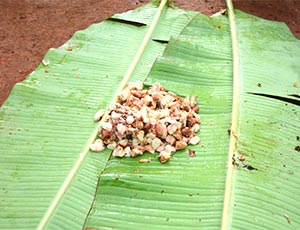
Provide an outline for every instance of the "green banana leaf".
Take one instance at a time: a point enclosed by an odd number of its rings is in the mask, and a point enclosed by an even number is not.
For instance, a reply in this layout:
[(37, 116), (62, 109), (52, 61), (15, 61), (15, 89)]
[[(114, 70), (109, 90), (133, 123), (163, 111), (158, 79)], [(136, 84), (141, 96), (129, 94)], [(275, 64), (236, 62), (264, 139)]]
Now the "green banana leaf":
[[(229, 0), (227, 13), (209, 17), (194, 12), (166, 7), (166, 1), (162, 1), (160, 6), (153, 4), (122, 14), (78, 32), (62, 47), (50, 50), (35, 71), (24, 81), (16, 85), (0, 111), (0, 147), (1, 151), (0, 172), (0, 229), (213, 229), (300, 229), (300, 198), (297, 194), (300, 189), (300, 153), (295, 147), (300, 145), (300, 119), (299, 82), (300, 44), (284, 24), (268, 21), (234, 10)], [(107, 108), (127, 82), (142, 80), (147, 86), (157, 81), (180, 96), (197, 95), (201, 119), (200, 144), (180, 151), (166, 164), (160, 164), (152, 154), (145, 156), (153, 159), (151, 163), (141, 164), (138, 158), (112, 158), (108, 150), (100, 153), (89, 152), (89, 145), (95, 139), (98, 124), (93, 122), (93, 115), (100, 108)], [(186, 151), (192, 147), (197, 153), (192, 159)]]

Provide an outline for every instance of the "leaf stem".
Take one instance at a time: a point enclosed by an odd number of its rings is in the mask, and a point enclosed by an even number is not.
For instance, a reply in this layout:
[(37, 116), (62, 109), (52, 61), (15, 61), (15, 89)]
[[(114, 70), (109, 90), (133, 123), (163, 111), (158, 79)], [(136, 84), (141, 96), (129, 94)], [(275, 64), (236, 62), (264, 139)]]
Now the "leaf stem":
[(232, 0), (226, 0), (228, 14), (231, 31), (232, 46), (233, 64), (233, 92), (232, 113), (231, 128), (229, 148), (228, 156), (227, 169), (226, 181), (224, 198), (223, 209), (222, 222), (221, 229), (224, 230), (230, 229), (231, 222), (232, 216), (232, 199), (233, 194), (232, 194), (234, 179), (234, 168), (235, 164), (234, 159), (234, 154), (237, 150), (237, 146), (238, 136), (236, 135), (238, 131), (239, 104), (239, 90), (240, 86), (239, 77), (239, 61), (238, 44), (236, 26), (234, 10)]
[[(66, 178), (50, 205), (40, 222), (37, 228), (39, 230), (45, 229), (45, 228), (56, 209), (58, 205), (61, 201), (64, 195), (67, 191), (70, 185), (77, 174), (80, 168), (87, 156), (89, 152), (89, 144), (93, 142), (97, 135), (98, 131), (98, 126), (92, 134), (87, 145), (84, 149), (82, 153), (80, 153), (79, 157)], [(124, 76), (112, 101), (112, 103), (116, 101), (118, 94), (126, 85), (131, 76), (135, 69), (137, 64), (139, 61), (147, 45), (156, 26), (165, 7), (168, 0), (162, 0), (157, 11), (149, 28), (134, 58)], [(99, 123), (100, 126), (107, 117), (107, 112)]]
[(138, 50), (126, 73), (119, 87), (120, 92), (125, 86), (132, 74), (146, 47), (157, 24), (165, 6), (168, 0), (162, 0), (157, 11), (149, 28)]

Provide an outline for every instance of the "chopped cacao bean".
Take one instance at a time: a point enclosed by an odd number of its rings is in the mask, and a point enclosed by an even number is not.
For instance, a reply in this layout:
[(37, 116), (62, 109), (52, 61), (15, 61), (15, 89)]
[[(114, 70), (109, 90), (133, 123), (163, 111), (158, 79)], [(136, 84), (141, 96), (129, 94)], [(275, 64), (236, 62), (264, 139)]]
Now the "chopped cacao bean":
[[(200, 128), (200, 118), (198, 112), (199, 108), (196, 103), (197, 99), (195, 95), (183, 98), (165, 90), (167, 89), (156, 82), (145, 90), (142, 82), (128, 83), (126, 88), (118, 95), (116, 102), (109, 107), (108, 114), (101, 126), (99, 128), (99, 136), (102, 140), (102, 147), (96, 147), (100, 144), (99, 140), (91, 145), (91, 149), (99, 149), (103, 150), (105, 144), (108, 149), (113, 150), (112, 155), (118, 157), (130, 156), (135, 157), (146, 152), (154, 153), (155, 151), (160, 153), (158, 158), (162, 164), (170, 159), (172, 154), (177, 150), (185, 148), (189, 144), (195, 145), (200, 142), (200, 138), (196, 134)], [(94, 121), (98, 121), (104, 116), (105, 110), (99, 110), (94, 116)], [(145, 159), (140, 159), (140, 162), (148, 162), (149, 157)], [(189, 150), (190, 156), (194, 150)]]

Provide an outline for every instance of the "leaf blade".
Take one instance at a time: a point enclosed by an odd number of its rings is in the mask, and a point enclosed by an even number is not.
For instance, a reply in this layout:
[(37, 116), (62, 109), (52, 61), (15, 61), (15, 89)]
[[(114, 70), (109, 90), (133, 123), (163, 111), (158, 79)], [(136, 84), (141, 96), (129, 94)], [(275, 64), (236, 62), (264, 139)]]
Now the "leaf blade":
[[(98, 132), (98, 128), (93, 131), (93, 132), (88, 142), (89, 143), (84, 149), (81, 153), (79, 157), (66, 178), (55, 197), (38, 226), (38, 229), (44, 229), (48, 222), (51, 217), (55, 211), (62, 198), (78, 172), (79, 169), (83, 163), (89, 152), (89, 144), (91, 144), (96, 137)], [(146, 33), (138, 50), (128, 68), (121, 82), (113, 99), (112, 100), (112, 104), (117, 100), (117, 96), (120, 91), (124, 88), (132, 74), (143, 53), (146, 46), (152, 34), (154, 29), (156, 26), (162, 12), (166, 4), (166, 0), (163, 0), (160, 5), (149, 28)], [(102, 119), (99, 124), (100, 126), (105, 118), (106, 118), (107, 114), (106, 112), (103, 119)]]
[[(240, 110), (238, 150), (240, 155), (245, 156), (246, 160), (243, 165), (249, 165), (258, 170), (236, 170), (236, 175), (234, 193), (232, 212), (233, 217), (231, 227), (236, 228), (247, 213), (248, 218), (244, 219), (250, 228), (265, 229), (267, 225), (270, 229), (279, 228), (290, 229), (299, 227), (298, 211), (300, 202), (299, 197), (291, 195), (299, 188), (299, 178), (296, 167), (299, 162), (296, 158), (297, 153), (294, 148), (297, 144), (296, 138), (299, 128), (299, 106), (267, 97), (256, 96), (248, 92), (271, 94), (285, 97), (291, 92), (300, 91), (292, 85), (300, 79), (295, 70), (296, 63), (299, 58), (300, 43), (288, 30), (286, 25), (261, 19), (236, 11), (237, 19), (236, 24), (238, 33), (240, 60), (240, 74), (242, 81), (241, 88), (242, 92), (240, 100), (244, 103)], [(251, 209), (246, 209), (251, 203)]]
[[(225, 167), (228, 139), (226, 131), (230, 122), (232, 92), (231, 65), (227, 63), (231, 58), (230, 51), (231, 47), (227, 19), (223, 17), (211, 19), (205, 16), (197, 15), (194, 19), (178, 38), (170, 41), (162, 58), (158, 58), (145, 82), (148, 85), (158, 81), (169, 90), (182, 96), (197, 95), (201, 98), (200, 102), (202, 126), (200, 135), (202, 140), (201, 145), (189, 147), (196, 151), (196, 158), (190, 158), (186, 149), (175, 153), (177, 160), (173, 159), (166, 164), (162, 165), (152, 156), (153, 160), (150, 164), (142, 165), (137, 160), (129, 159), (111, 159), (111, 165), (104, 172), (100, 180), (96, 202), (85, 227), (88, 229), (100, 226), (104, 228), (123, 229), (157, 228), (164, 229), (189, 229), (197, 227), (211, 228), (219, 228), (222, 208), (225, 174)], [(213, 46), (207, 47), (203, 45), (214, 43), (223, 44), (227, 42), (221, 57)], [(209, 39), (202, 37), (195, 39), (195, 34), (203, 33), (202, 29), (220, 36)], [(225, 27), (226, 33), (214, 29), (220, 24)], [(217, 69), (220, 74), (217, 79), (213, 78)], [(213, 57), (218, 57), (219, 61), (209, 62)], [(220, 101), (224, 102), (220, 110), (217, 105)], [(212, 144), (215, 137), (220, 138), (217, 143)], [(199, 59), (204, 60), (205, 64), (198, 64)]]
[[(0, 226), (6, 229), (12, 228), (14, 229), (35, 228), (64, 179), (69, 172), (83, 148), (88, 146), (91, 130), (96, 130), (96, 125), (92, 120), (93, 114), (100, 107), (107, 107), (115, 94), (122, 78), (128, 67), (145, 34), (147, 27), (141, 28), (126, 24), (121, 25), (113, 21), (106, 21), (100, 24), (96, 24), (84, 31), (78, 31), (71, 40), (58, 49), (51, 49), (44, 58), (51, 63), (47, 66), (40, 65), (24, 82), (17, 84), (9, 98), (1, 108), (1, 136), (0, 147), (6, 150), (10, 149), (10, 154), (4, 155), (1, 162), (1, 171), (5, 172), (2, 176), (4, 191), (2, 205), (6, 208), (0, 212), (1, 220)], [(70, 186), (46, 228), (81, 228), (88, 212), (93, 199), (98, 175), (105, 166), (110, 153), (107, 151), (101, 154), (89, 154)], [(151, 42), (152, 52), (147, 51), (143, 58), (149, 67), (158, 54), (162, 53), (165, 45)], [(184, 26), (190, 20), (181, 15), (183, 10), (173, 10), (173, 17), (179, 18), (178, 27)], [(148, 68), (141, 69), (133, 76), (137, 78), (147, 75)], [(157, 7), (152, 5), (146, 5), (150, 15), (155, 15)], [(143, 18), (143, 13), (137, 9), (136, 17)], [(179, 29), (175, 27), (168, 33), (177, 34)], [(26, 188), (30, 198), (21, 196)], [(170, 14), (168, 14), (165, 23), (171, 24)], [(67, 46), (72, 46), (72, 51), (65, 50)], [(31, 208), (33, 202), (37, 205), (36, 209)], [(192, 17), (194, 13), (187, 13)], [(11, 166), (16, 167), (12, 171)], [(24, 172), (29, 176), (23, 176)], [(27, 184), (32, 186), (23, 186)]]

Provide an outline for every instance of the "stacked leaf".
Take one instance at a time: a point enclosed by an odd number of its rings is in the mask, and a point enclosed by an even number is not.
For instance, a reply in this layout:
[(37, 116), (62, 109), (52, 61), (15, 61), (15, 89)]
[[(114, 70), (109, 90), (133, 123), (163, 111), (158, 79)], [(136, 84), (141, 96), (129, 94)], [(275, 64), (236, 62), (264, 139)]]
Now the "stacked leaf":
[[(51, 49), (44, 58), (44, 62), (24, 81), (15, 86), (10, 96), (1, 108), (0, 138), (1, 158), (0, 166), (1, 174), (1, 197), (0, 228), (7, 229), (41, 228), (58, 229), (81, 229), (94, 197), (99, 173), (105, 168), (110, 155), (109, 151), (99, 154), (89, 153), (89, 144), (93, 142), (97, 132), (97, 126), (91, 119), (98, 108), (105, 108), (110, 105), (119, 87), (120, 83), (145, 36), (157, 11), (157, 5), (150, 4), (144, 7), (122, 15), (118, 15), (100, 24), (91, 25), (88, 29), (76, 32), (70, 41), (58, 49)], [(165, 39), (171, 36), (177, 36), (184, 26), (188, 23), (195, 13), (172, 9), (167, 9), (162, 12), (161, 18), (155, 32), (155, 36), (159, 39)], [(165, 44), (152, 41), (148, 45), (135, 70), (133, 81), (145, 78), (157, 56), (163, 52)], [(68, 49), (72, 45), (72, 51)]]
[[(99, 226), (116, 229), (132, 228), (139, 229), (146, 226), (153, 229), (188, 229), (200, 227), (205, 228), (219, 228), (221, 223), (223, 201), (229, 138), (226, 130), (230, 127), (232, 94), (232, 59), (230, 35), (227, 17), (223, 16), (211, 18), (198, 14), (184, 30), (178, 38), (171, 39), (162, 57), (157, 59), (145, 83), (151, 85), (158, 81), (176, 94), (184, 96), (195, 95), (199, 96), (199, 102), (201, 121), (201, 144), (193, 147), (196, 152), (196, 157), (191, 158), (186, 150), (177, 151), (174, 156), (178, 160), (173, 160), (161, 167), (154, 161), (146, 165), (141, 165), (130, 159), (119, 160), (113, 158), (106, 169), (101, 175), (96, 202), (86, 225), (87, 229)], [(218, 26), (223, 28), (218, 30)]]
[[(238, 11), (234, 13), (229, 0), (229, 13), (209, 18), (198, 13), (149, 5), (127, 13), (115, 16), (111, 19), (78, 32), (62, 47), (50, 50), (43, 59), (50, 62), (49, 66), (40, 65), (24, 82), (17, 84), (0, 111), (1, 152), (0, 229), (79, 229), (84, 228), (125, 229), (191, 229), (195, 228), (208, 229), (300, 229), (300, 197), (295, 195), (300, 190), (299, 153), (296, 148), (300, 143), (299, 75), (300, 43), (293, 37), (284, 24), (266, 21)], [(97, 127), (91, 119), (98, 108), (108, 108), (127, 81), (141, 81), (150, 86), (157, 81), (179, 96), (197, 95), (200, 103), (201, 123), (201, 143), (195, 147), (196, 157), (190, 157), (186, 149), (175, 155), (176, 159), (163, 165), (156, 161), (143, 165), (133, 158), (118, 159), (110, 157), (111, 152), (95, 153), (89, 152), (89, 146), (95, 139)], [(72, 50), (65, 48), (71, 46)]]

